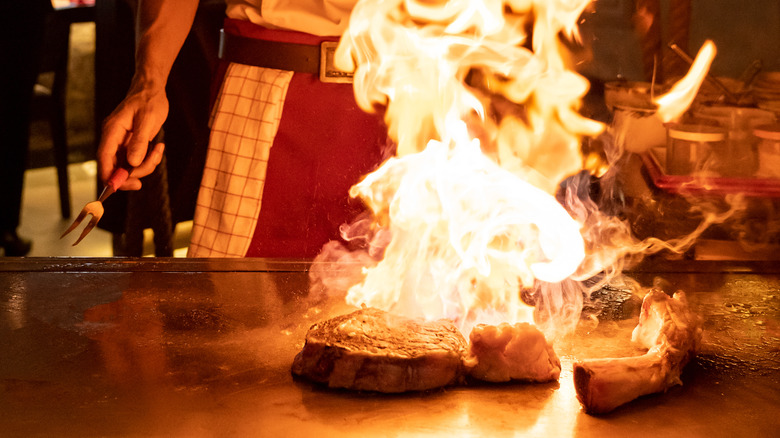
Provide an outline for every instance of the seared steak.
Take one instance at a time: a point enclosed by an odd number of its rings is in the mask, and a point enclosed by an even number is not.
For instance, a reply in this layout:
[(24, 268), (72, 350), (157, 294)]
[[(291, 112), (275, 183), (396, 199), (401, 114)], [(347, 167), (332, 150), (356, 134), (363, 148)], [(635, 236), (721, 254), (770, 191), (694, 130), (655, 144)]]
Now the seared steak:
[(336, 388), (394, 393), (425, 390), (445, 386), (459, 382), (463, 376), (462, 358), (467, 348), (466, 340), (453, 323), (444, 320), (427, 322), (400, 317), (374, 308), (363, 308), (352, 313), (336, 317), (313, 325), (307, 334), (304, 347), (295, 358), (292, 367), (293, 374)]

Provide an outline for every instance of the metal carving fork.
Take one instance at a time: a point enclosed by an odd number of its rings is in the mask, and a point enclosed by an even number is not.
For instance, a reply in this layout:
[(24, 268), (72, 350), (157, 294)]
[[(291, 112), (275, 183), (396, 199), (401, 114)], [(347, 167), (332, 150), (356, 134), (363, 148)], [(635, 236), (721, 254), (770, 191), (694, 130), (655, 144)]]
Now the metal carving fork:
[(97, 224), (104, 213), (103, 202), (112, 194), (116, 192), (123, 183), (127, 180), (132, 169), (130, 166), (125, 164), (117, 168), (112, 174), (106, 183), (105, 187), (96, 201), (93, 201), (86, 204), (78, 216), (66, 231), (62, 234), (60, 238), (64, 237), (77, 228), (88, 214), (92, 216), (90, 220), (78, 238), (73, 245), (77, 245)]

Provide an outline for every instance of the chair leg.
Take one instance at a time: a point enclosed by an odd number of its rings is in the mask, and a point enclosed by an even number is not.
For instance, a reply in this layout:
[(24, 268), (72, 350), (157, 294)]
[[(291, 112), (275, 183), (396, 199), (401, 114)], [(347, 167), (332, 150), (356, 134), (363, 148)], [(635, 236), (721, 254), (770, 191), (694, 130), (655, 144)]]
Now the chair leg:
[[(61, 214), (64, 219), (71, 218), (71, 209), (68, 170), (68, 150), (66, 124), (66, 88), (68, 72), (68, 56), (65, 55), (56, 68), (52, 90), (52, 109), (50, 115), (50, 122), (54, 151), (55, 164), (57, 171)], [(70, 32), (66, 32), (68, 37)]]
[(70, 192), (69, 187), (68, 164), (68, 151), (66, 133), (64, 108), (55, 103), (55, 107), (52, 112), (51, 126), (54, 149), (54, 154), (59, 190), (59, 199), (62, 218), (66, 219), (71, 217)]
[(170, 200), (168, 183), (167, 160), (164, 155), (156, 170), (160, 177), (155, 177), (155, 184), (153, 184), (154, 193), (153, 200), (159, 203), (160, 208), (157, 214), (152, 216), (152, 223), (155, 251), (155, 256), (160, 257), (173, 257), (173, 231), (174, 227), (170, 205)]

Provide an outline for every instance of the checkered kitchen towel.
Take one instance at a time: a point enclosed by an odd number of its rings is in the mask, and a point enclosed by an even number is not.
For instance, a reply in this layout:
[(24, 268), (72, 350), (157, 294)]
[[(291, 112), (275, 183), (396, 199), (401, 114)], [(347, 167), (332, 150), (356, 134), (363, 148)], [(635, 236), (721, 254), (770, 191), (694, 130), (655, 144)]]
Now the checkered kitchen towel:
[(244, 257), (252, 239), (260, 211), (269, 153), (278, 129), (286, 94), (293, 72), (236, 64), (230, 64), (212, 115), (211, 134), (203, 176), (198, 196), (188, 257)]

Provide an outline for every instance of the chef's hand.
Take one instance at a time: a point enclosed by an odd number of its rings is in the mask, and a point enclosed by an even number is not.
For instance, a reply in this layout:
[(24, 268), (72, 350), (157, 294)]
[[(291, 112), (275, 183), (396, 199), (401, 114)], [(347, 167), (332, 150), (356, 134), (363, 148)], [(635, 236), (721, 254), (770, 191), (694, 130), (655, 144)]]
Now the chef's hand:
[(122, 190), (137, 190), (141, 188), (140, 178), (151, 174), (163, 158), (164, 143), (149, 144), (160, 130), (168, 114), (169, 104), (164, 88), (141, 84), (135, 81), (125, 98), (103, 123), (102, 136), (97, 152), (98, 172), (101, 181), (106, 182), (122, 160), (126, 159), (127, 163), (134, 168), (126, 182), (119, 188)]

